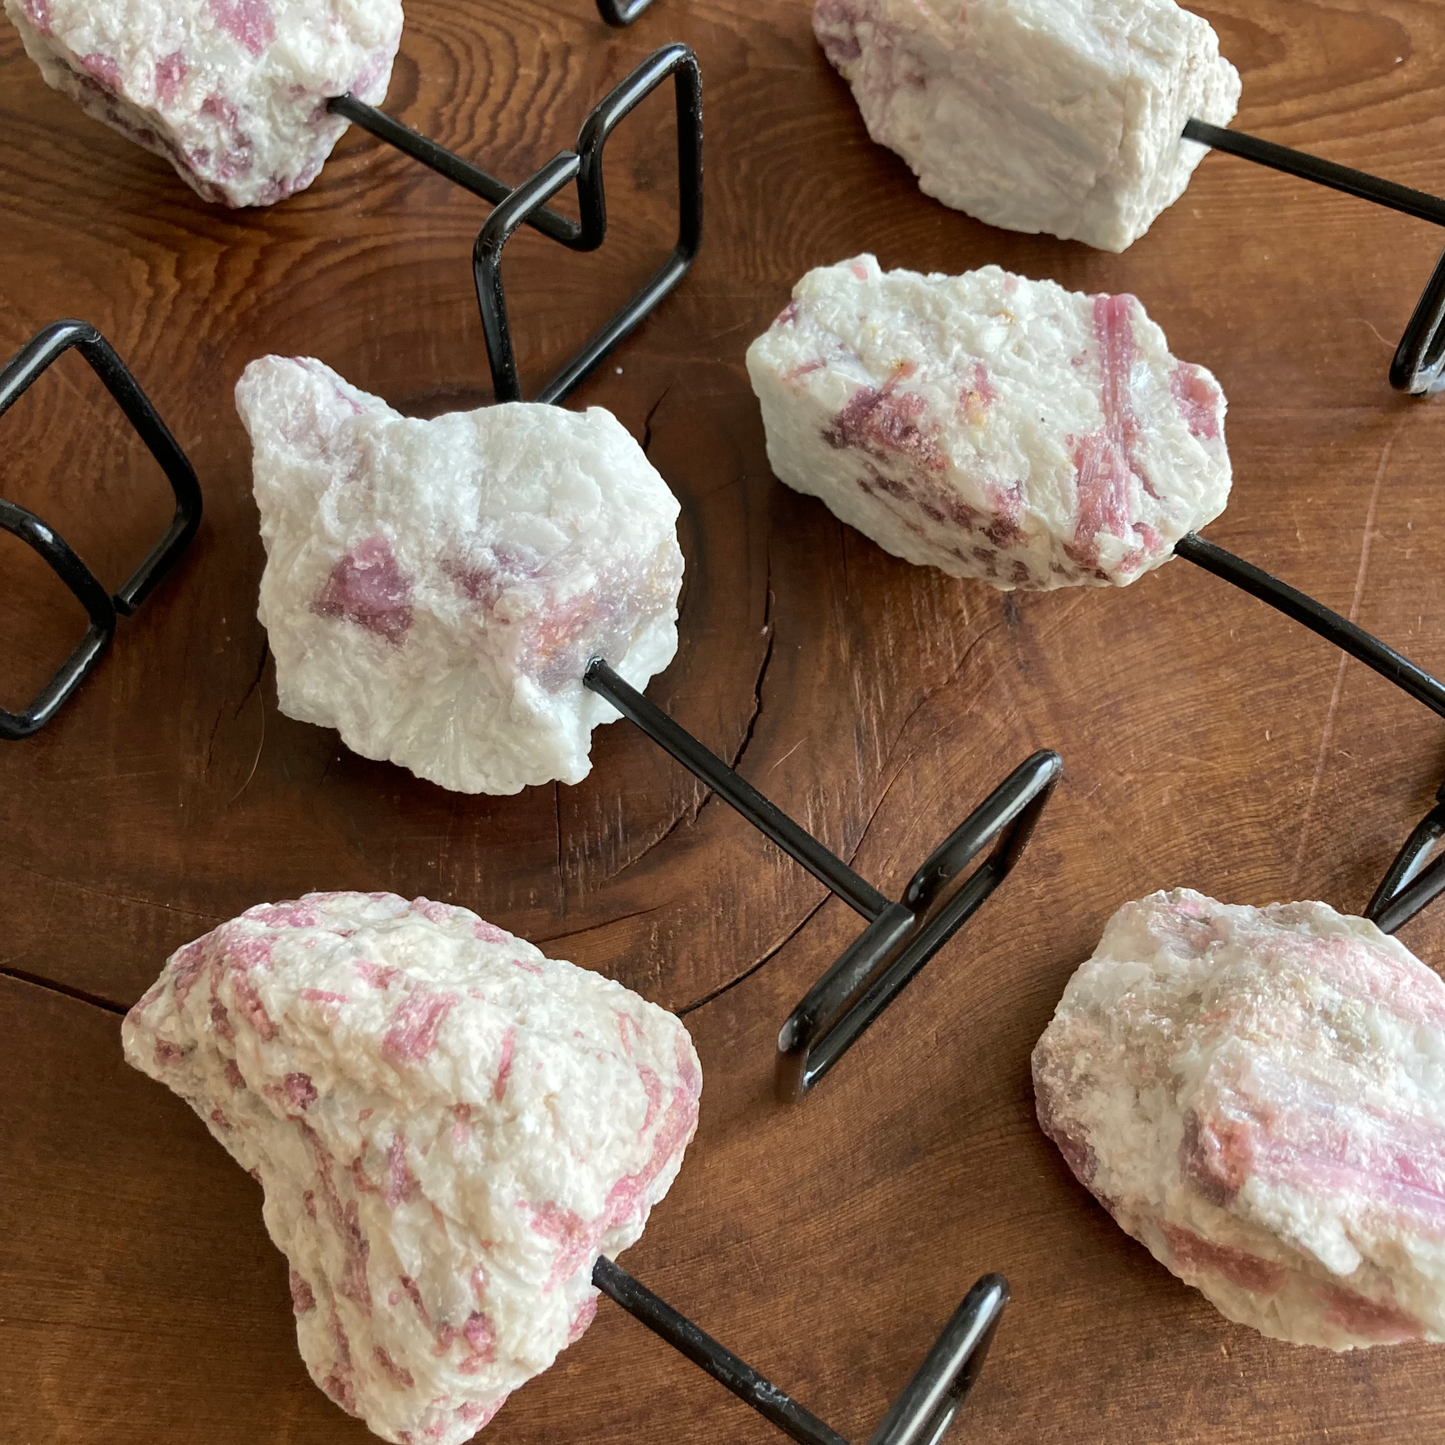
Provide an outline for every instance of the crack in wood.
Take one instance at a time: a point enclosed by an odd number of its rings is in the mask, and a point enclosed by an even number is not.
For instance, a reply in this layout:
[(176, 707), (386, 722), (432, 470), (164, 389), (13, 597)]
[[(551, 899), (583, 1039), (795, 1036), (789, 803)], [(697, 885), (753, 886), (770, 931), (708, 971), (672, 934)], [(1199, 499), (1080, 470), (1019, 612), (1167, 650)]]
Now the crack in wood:
[(23, 970), (0, 966), (0, 976), (97, 1008), (117, 1016), (125, 1016), (129, 1011), (128, 1006), (82, 990), (50, 980)]
[[(674, 1012), (681, 1017), (700, 1009), (738, 986), (756, 973), (794, 939), (828, 900), (830, 893), (812, 907), (782, 941), (737, 975), (699, 999)], [(891, 763), (914, 718), (928, 703), (957, 682), (973, 653), (992, 635), (1008, 625), (1008, 620), (1004, 619), (985, 629), (967, 647), (946, 681), (928, 691), (909, 713), (890, 748), (887, 761)], [(877, 802), (870, 812), (857, 841), (846, 861), (853, 868), (877, 817), (908, 761), (905, 757), (893, 773)]]

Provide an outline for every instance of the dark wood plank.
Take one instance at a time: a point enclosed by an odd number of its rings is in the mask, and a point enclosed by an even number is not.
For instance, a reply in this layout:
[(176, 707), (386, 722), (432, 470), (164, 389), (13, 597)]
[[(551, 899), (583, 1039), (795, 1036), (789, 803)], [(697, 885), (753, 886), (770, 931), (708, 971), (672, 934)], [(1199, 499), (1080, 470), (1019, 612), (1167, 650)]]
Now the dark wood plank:
[[(708, 91), (708, 238), (693, 275), (575, 400), (615, 410), (681, 497), (688, 570), (679, 656), (651, 695), (883, 887), (893, 889), (1006, 770), (1038, 745), (1063, 752), (1067, 777), (1019, 873), (800, 1111), (769, 1102), (772, 1037), (794, 1000), (858, 927), (855, 918), (623, 724), (598, 732), (589, 781), (500, 800), (459, 798), (341, 750), (334, 735), (280, 717), (254, 606), (262, 559), (233, 382), (264, 351), (315, 354), (403, 409), (423, 414), (485, 402), (485, 362), (466, 258), (484, 207), (363, 136), (348, 135), (313, 190), (268, 212), (226, 213), (200, 205), (168, 171), (46, 90), (9, 29), (0, 27), (0, 355), (56, 315), (83, 314), (114, 339), (191, 453), (206, 489), (207, 522), (182, 570), (122, 632), (100, 673), (45, 735), (0, 750), (0, 882), (8, 897), (0, 968), (123, 1006), (140, 994), (171, 949), (252, 903), (317, 887), (387, 888), (451, 899), (677, 1008), (744, 980), (690, 1016), (708, 1079), (701, 1132), (678, 1184), (630, 1261), (643, 1277), (854, 1438), (863, 1440), (976, 1273), (1001, 1268), (1016, 1294), (966, 1427), (981, 1441), (1429, 1442), (1443, 1428), (1429, 1349), (1335, 1357), (1277, 1346), (1229, 1325), (1126, 1240), (1072, 1182), (1030, 1118), (1027, 1057), (1067, 978), (1120, 900), (1181, 883), (1239, 902), (1315, 896), (1358, 909), (1445, 773), (1439, 722), (1379, 680), (1244, 596), (1180, 563), (1121, 593), (1006, 597), (899, 563), (771, 479), (741, 357), (806, 268), (872, 249), (886, 265), (955, 271), (992, 261), (1083, 289), (1137, 292), (1183, 356), (1212, 366), (1228, 391), (1237, 491), (1211, 536), (1335, 605), (1439, 673), (1445, 666), (1437, 473), (1445, 412), (1384, 388), (1391, 350), (1442, 244), (1429, 227), (1216, 155), (1183, 199), (1124, 257), (987, 229), (920, 196), (901, 161), (876, 147), (811, 39), (805, 0), (663, 1), (631, 32), (606, 32), (587, 0), (414, 0), (388, 109), (512, 177), (568, 144), (591, 102), (655, 45), (679, 37), (698, 48)], [(0, 1417), (19, 1441), (367, 1439), (310, 1387), (294, 1350), (281, 1261), (263, 1237), (256, 1191), (180, 1105), (121, 1064), (113, 1014), (28, 984), (1, 981)], [(1445, 10), (1424, 0), (1228, 0), (1205, 9), (1246, 78), (1240, 127), (1437, 192), (1444, 167)], [(118, 580), (165, 518), (165, 491), (73, 357), (3, 420), (3, 494), (43, 512), (107, 579)], [(584, 1342), (510, 1402), (489, 1433), (502, 1440), (775, 1438), (734, 1401), (607, 1310)], [(604, 254), (575, 259), (523, 235), (507, 255), (524, 371), (534, 385), (666, 249), (673, 207), (666, 102), (654, 99), (617, 138), (608, 182), (616, 229)], [(79, 621), (19, 547), (0, 537), (0, 699), (18, 700), (62, 654)], [(1445, 958), (1445, 910), (1402, 935), (1432, 965)]]

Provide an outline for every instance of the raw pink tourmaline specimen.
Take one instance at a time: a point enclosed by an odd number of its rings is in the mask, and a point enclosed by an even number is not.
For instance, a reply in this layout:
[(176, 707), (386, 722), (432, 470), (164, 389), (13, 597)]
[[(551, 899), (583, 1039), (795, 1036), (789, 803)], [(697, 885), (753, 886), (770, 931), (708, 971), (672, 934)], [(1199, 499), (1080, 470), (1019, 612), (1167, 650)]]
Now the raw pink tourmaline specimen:
[(1182, 137), (1189, 118), (1227, 126), (1239, 101), (1241, 82), (1207, 20), (1167, 0), (815, 0), (812, 25), (824, 54), (849, 83), (871, 138), (901, 154), (927, 194), (996, 226), (1080, 240), (1114, 252), (1126, 249), (1181, 195), (1206, 148)]
[(1209, 371), (1171, 356), (1163, 333), (1133, 295), (1085, 295), (989, 267), (957, 277), (882, 270), (871, 254), (809, 272), (795, 287), (792, 301), (748, 351), (748, 372), (761, 404), (772, 468), (785, 484), (821, 498), (836, 515), (899, 557), (1008, 590), (1127, 584), (1167, 560), (1180, 537), (1218, 516), (1229, 495), (1231, 472), (1224, 436), (1225, 397)]
[(1231, 1319), (1279, 1339), (1340, 1350), (1411, 1340), (1445, 1340), (1445, 984), (1406, 949), (1363, 919), (1340, 915), (1322, 903), (1232, 907), (1182, 889), (1125, 905), (1110, 921), (1094, 956), (1076, 972), (1032, 1057), (1038, 1120), (1077, 1176), (1130, 1235)]
[(381, 894), (331, 893), (252, 909), (177, 952), (122, 1025), (126, 1058), (186, 1100), (235, 1159), (263, 1184), (266, 1229), (290, 1262), (289, 1290), (301, 1353), (313, 1379), (337, 1404), (398, 1445), (457, 1445), (485, 1425), (508, 1396), (582, 1334), (597, 1308), (590, 1273), (600, 1252), (612, 1257), (635, 1241), (674, 1179), (696, 1125), (702, 1077), (688, 1033), (674, 1016), (599, 975), (554, 960), (460, 907)]
[(673, 658), (684, 560), (677, 541), (678, 503), (637, 442), (601, 407), (581, 414), (550, 405), (508, 403), (424, 420), (404, 417), (314, 359), (272, 357), (251, 362), (237, 386), (237, 404), (254, 446), (254, 485), (267, 557), (258, 610), (275, 659), (279, 706), (289, 716), (338, 729), (347, 745), (364, 756), (390, 760), (441, 786), (465, 792), (513, 793), (525, 786), (586, 777), (593, 727), (618, 715), (582, 682), (589, 660), (601, 655), (639, 689)]
[(348, 124), (328, 111), (326, 101), (347, 92), (375, 105), (384, 98), (402, 30), (401, 0), (5, 0), (5, 8), (46, 81), (94, 117), (167, 160), (204, 199), (238, 207), (271, 204), (309, 186)]

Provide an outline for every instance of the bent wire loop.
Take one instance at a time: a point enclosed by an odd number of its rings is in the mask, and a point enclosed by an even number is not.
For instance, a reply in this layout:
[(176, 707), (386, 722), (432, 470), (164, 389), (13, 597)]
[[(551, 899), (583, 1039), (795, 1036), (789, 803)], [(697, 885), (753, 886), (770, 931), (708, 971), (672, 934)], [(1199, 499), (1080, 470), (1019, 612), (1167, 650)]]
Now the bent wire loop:
[[(474, 278), (497, 402), (522, 399), (501, 274), (501, 254), (507, 240), (524, 223), (573, 251), (586, 252), (600, 248), (608, 228), (602, 157), (611, 131), (645, 98), (671, 75), (675, 85), (680, 220), (677, 244), (664, 264), (621, 310), (568, 361), (535, 398), (541, 402), (558, 403), (645, 318), (679, 282), (698, 253), (702, 228), (702, 100), (700, 68), (691, 48), (676, 42), (657, 50), (596, 105), (583, 124), (574, 150), (562, 152), (514, 188), (350, 94), (330, 100), (329, 108), (488, 202), (495, 208), (478, 235), (473, 252)], [(581, 220), (574, 221), (548, 208), (546, 203), (575, 179)], [(632, 5), (626, 24), (646, 6)]]
[[(1177, 543), (1174, 552), (1255, 597), (1323, 637), (1394, 684), (1445, 719), (1445, 685), (1351, 621), (1224, 549), (1190, 532)], [(1445, 834), (1445, 786), (1441, 786), (1436, 805), (1413, 832), (1373, 896), (1364, 915), (1387, 933), (1394, 933), (1445, 890), (1445, 852), (1430, 860)]]
[[(960, 929), (1007, 876), (1022, 855), (1061, 772), (1061, 760), (1055, 752), (1040, 751), (1023, 763), (942, 843), (915, 874), (899, 902), (891, 902), (617, 674), (603, 658), (591, 660), (583, 681), (869, 922), (867, 927), (815, 984), (785, 1022), (778, 1039), (775, 1091), (782, 1102), (797, 1102), (826, 1074), (936, 953)], [(949, 887), (988, 844), (995, 844), (986, 861), (950, 892)]]
[[(1232, 130), (1191, 119), (1184, 125), (1184, 138), (1445, 227), (1445, 200), (1374, 176)], [(1389, 378), (1392, 388), (1419, 396), (1445, 389), (1445, 254), (1442, 255), (1412, 315), (1393, 358)]]
[(39, 554), (86, 610), (90, 620), (82, 640), (28, 707), (19, 714), (0, 709), (0, 739), (16, 740), (31, 736), (45, 726), (95, 667), (113, 639), (118, 616), (131, 616), (187, 548), (199, 525), (203, 505), (199, 485), (189, 461), (128, 368), (97, 329), (84, 321), (59, 320), (37, 332), (0, 370), (0, 417), (68, 350), (76, 348), (101, 380), (168, 479), (177, 505), (169, 528), (119, 590), (111, 596), (69, 545), (32, 512), (0, 498), (0, 529), (10, 532)]
[[(1007, 1282), (995, 1273), (980, 1278), (970, 1290), (913, 1377), (870, 1437), (869, 1445), (935, 1445), (943, 1439), (980, 1372), (1009, 1296)], [(595, 1286), (794, 1440), (806, 1445), (848, 1445), (848, 1441), (604, 1256), (598, 1259), (592, 1278)]]
[(597, 8), (602, 19), (609, 25), (619, 28), (625, 28), (635, 22), (652, 4), (654, 0), (597, 0)]

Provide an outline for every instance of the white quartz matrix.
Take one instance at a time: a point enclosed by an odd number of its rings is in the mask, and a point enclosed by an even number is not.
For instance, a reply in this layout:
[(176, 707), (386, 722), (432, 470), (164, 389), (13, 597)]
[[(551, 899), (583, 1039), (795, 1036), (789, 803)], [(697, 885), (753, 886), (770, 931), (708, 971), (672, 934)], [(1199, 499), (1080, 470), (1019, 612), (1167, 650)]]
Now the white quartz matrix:
[(820, 497), (836, 515), (899, 557), (1010, 590), (1128, 583), (1168, 559), (1178, 538), (1217, 517), (1227, 501), (1232, 473), (1224, 437), (1225, 398), (1210, 372), (1172, 357), (1163, 333), (1133, 295), (1086, 295), (989, 267), (959, 276), (881, 270), (873, 256), (807, 272), (794, 289), (792, 302), (747, 352), (748, 371), (762, 407), (771, 467), (789, 487)]
[(1217, 35), (1206, 21), (1168, 0), (816, 0), (813, 27), (826, 56), (850, 83), (871, 138), (903, 156), (927, 193), (990, 224), (1030, 233), (1043, 232), (1117, 252), (1129, 247), (1182, 194), (1206, 147), (1181, 139), (1188, 118), (1228, 125), (1242, 90), (1236, 69), (1220, 56)]
[(1127, 904), (1111, 919), (1094, 956), (1075, 973), (1032, 1058), (1039, 1121), (1078, 1177), (1129, 1234), (1230, 1318), (1278, 1339), (1340, 1350), (1385, 1343), (1445, 1339), (1445, 984), (1406, 949), (1363, 919), (1341, 915), (1322, 903), (1230, 907), (1185, 889)]
[(689, 1035), (674, 1016), (606, 978), (555, 960), (459, 907), (379, 893), (330, 893), (255, 907), (177, 952), (122, 1025), (127, 1060), (186, 1099), (216, 1138), (263, 1186), (265, 1227), (288, 1261), (299, 1348), (314, 1381), (334, 1402), (398, 1445), (454, 1445), (482, 1429), (512, 1391), (549, 1366), (591, 1324), (598, 1299), (589, 1277), (600, 1252), (612, 1258), (639, 1238), (652, 1208), (668, 1192), (696, 1126), (702, 1078)]
[(603, 408), (580, 414), (544, 404), (508, 403), (427, 420), (407, 419), (314, 360), (272, 357), (248, 365), (237, 387), (237, 404), (254, 446), (254, 485), (267, 557), (258, 606), (276, 662), (280, 709), (293, 718), (338, 728), (348, 747), (367, 757), (393, 761), (450, 790), (503, 794), (555, 780), (576, 784), (589, 773), (591, 730), (618, 714), (581, 683), (587, 662), (599, 654), (638, 689), (674, 657), (683, 560), (676, 538), (677, 501), (629, 433)]
[(400, 0), (5, 0), (5, 8), (46, 81), (94, 117), (167, 160), (204, 199), (238, 207), (270, 204), (309, 186), (348, 124), (327, 111), (325, 102), (348, 91), (374, 105), (385, 96), (404, 21)]

